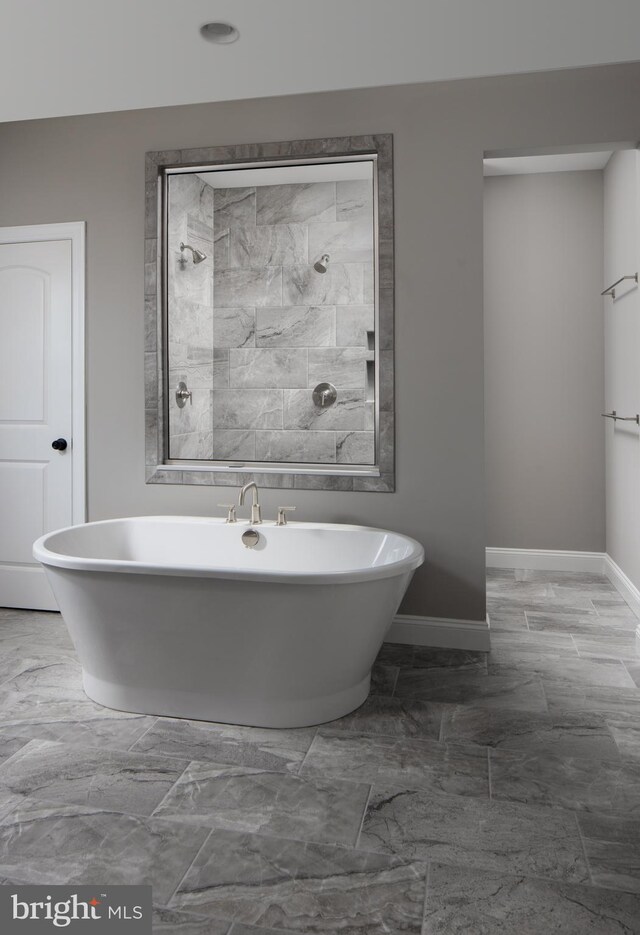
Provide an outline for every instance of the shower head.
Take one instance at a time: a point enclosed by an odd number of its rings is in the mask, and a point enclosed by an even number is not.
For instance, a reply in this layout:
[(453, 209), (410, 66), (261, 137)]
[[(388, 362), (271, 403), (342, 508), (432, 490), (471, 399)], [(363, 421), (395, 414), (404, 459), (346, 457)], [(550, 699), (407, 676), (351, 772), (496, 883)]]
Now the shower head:
[(200, 263), (207, 258), (206, 254), (205, 254), (199, 250), (194, 248), (187, 244), (181, 242), (180, 247), (182, 253), (186, 248), (192, 252), (194, 266)]
[(323, 254), (320, 260), (319, 260), (314, 264), (314, 268), (316, 272), (321, 273), (326, 273), (330, 258), (329, 254)]

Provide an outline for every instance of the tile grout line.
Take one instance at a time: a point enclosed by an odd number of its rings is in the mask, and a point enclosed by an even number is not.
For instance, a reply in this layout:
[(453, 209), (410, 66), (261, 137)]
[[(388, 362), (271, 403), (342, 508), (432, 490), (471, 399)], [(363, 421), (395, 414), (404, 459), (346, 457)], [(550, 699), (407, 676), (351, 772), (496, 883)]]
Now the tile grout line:
[[(205, 837), (201, 845), (198, 849), (176, 886), (173, 890), (167, 901), (168, 905), (167, 908), (179, 910), (179, 907), (171, 906), (172, 901), (185, 880), (200, 854), (207, 843), (212, 836), (215, 829), (208, 829), (208, 833)], [(204, 827), (206, 831), (206, 826), (202, 826), (196, 825), (195, 828)]]
[[(579, 811), (573, 811), (574, 816), (579, 839), (580, 841), (589, 877), (589, 882), (592, 887), (597, 885), (594, 880), (593, 874), (587, 852), (585, 841), (585, 836), (583, 835), (579, 820)], [(613, 892), (619, 892), (621, 891), (613, 890)]]
[(358, 850), (362, 833), (373, 791), (373, 783), (369, 784), (369, 788), (358, 830), (353, 846), (353, 850), (357, 851)]
[(136, 738), (131, 745), (127, 748), (126, 752), (145, 752), (143, 751), (134, 750), (135, 745), (145, 737), (147, 733), (157, 726), (158, 722), (160, 721), (160, 717), (158, 715), (153, 721), (151, 725), (144, 730), (140, 736)]
[(487, 761), (488, 777), (488, 781), (489, 801), (493, 801), (492, 779), (491, 760), (491, 748), (487, 746)]

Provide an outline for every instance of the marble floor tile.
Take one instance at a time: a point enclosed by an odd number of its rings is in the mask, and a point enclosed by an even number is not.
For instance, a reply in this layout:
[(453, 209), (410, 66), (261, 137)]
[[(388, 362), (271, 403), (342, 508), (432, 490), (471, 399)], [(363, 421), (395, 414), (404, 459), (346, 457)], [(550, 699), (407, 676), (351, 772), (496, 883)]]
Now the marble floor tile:
[(637, 619), (634, 613), (629, 605), (619, 599), (619, 596), (615, 595), (613, 597), (605, 599), (593, 597), (592, 602), (599, 616), (621, 618), (627, 617)]
[(570, 809), (640, 816), (640, 761), (617, 759), (599, 761), (593, 758), (561, 756), (549, 754), (539, 755), (534, 752), (514, 752), (490, 750), (491, 792), (493, 799), (517, 801)]
[(567, 614), (563, 613), (552, 614), (545, 612), (527, 611), (526, 616), (530, 632), (549, 631), (569, 633), (576, 635), (610, 636), (614, 638), (619, 635), (635, 631), (637, 622), (636, 618), (603, 618), (596, 615)]
[(141, 815), (149, 815), (187, 767), (187, 761), (112, 751), (78, 748), (69, 745), (37, 740), (32, 740), (12, 757), (0, 765), (0, 782), (15, 794), (28, 795), (51, 801), (86, 805)]
[(587, 586), (581, 585), (568, 586), (553, 584), (551, 585), (554, 595), (560, 598), (569, 598), (577, 592), (588, 595), (591, 600), (607, 600), (624, 605), (625, 603), (624, 598), (617, 592), (612, 584), (608, 581), (607, 585), (600, 583), (593, 583)]
[(273, 836), (323, 843), (354, 845), (359, 831), (370, 788), (367, 784), (301, 776), (248, 768), (199, 763), (192, 763), (155, 810), (154, 817), (176, 819), (214, 828), (265, 834)]
[(229, 935), (281, 935), (285, 930), (281, 929), (267, 928), (260, 926), (246, 925), (243, 923), (234, 923), (230, 931)]
[(411, 666), (414, 654), (415, 647), (411, 645), (387, 642), (383, 643), (376, 660), (377, 663), (395, 666)]
[(1, 733), (0, 736), (0, 764), (3, 763), (11, 757), (29, 742), (29, 738), (23, 738)]
[(626, 667), (635, 685), (640, 689), (640, 664), (631, 664), (627, 662)]
[(135, 719), (139, 722), (141, 716), (124, 712), (120, 712), (100, 706), (89, 700), (82, 689), (49, 689), (41, 688), (20, 692), (6, 685), (0, 688), (0, 721), (3, 728), (12, 730), (17, 724), (22, 726), (60, 722), (64, 722), (68, 725), (79, 722), (98, 721), (107, 721)]
[(223, 831), (212, 835), (198, 855), (170, 903), (178, 908), (231, 919), (235, 922), (322, 935), (384, 935), (395, 934), (420, 935), (424, 904), (426, 869), (423, 864), (384, 855), (359, 853), (348, 849)]
[(602, 718), (600, 725), (594, 725), (591, 718), (586, 719), (579, 714), (567, 715), (563, 718), (554, 718), (550, 715), (500, 709), (476, 709), (471, 706), (447, 707), (443, 715), (441, 740), (451, 742), (475, 743), (483, 747), (491, 747), (498, 750), (525, 751), (537, 756), (553, 755), (618, 759), (618, 750)]
[(154, 900), (162, 903), (168, 901), (207, 837), (210, 830), (159, 820), (130, 816), (78, 805), (66, 806), (26, 799), (0, 823), (0, 877), (17, 884), (152, 884)]
[(418, 740), (411, 738), (363, 734), (320, 728), (300, 771), (305, 776), (341, 778), (355, 782), (395, 784), (410, 789), (440, 790), (460, 795), (489, 796), (487, 752), (474, 745), (444, 744), (431, 740)]
[(160, 756), (180, 757), (184, 760), (210, 761), (222, 764), (244, 766), (272, 771), (296, 771), (302, 762), (316, 733), (316, 728), (304, 728), (292, 730), (251, 728), (239, 726), (159, 718), (154, 724), (132, 747), (132, 752), (140, 752)]
[(450, 864), (462, 863), (504, 873), (511, 872), (574, 882), (588, 882), (589, 876), (574, 814), (560, 809), (548, 809), (514, 803), (489, 801), (481, 799), (374, 786), (358, 845), (358, 849), (400, 855), (409, 859), (438, 861)]
[(470, 704), (483, 707), (509, 707), (513, 710), (546, 712), (546, 704), (540, 678), (534, 673), (528, 673), (515, 675), (486, 675), (482, 673), (455, 671), (440, 673), (431, 670), (409, 669), (401, 668), (395, 690), (396, 697), (408, 697), (457, 704)]
[(155, 723), (155, 718), (142, 715), (133, 715), (126, 717), (93, 717), (87, 720), (53, 720), (47, 721), (29, 720), (15, 721), (8, 726), (0, 728), (4, 732), (14, 737), (23, 738), (25, 743), (32, 739), (59, 742), (83, 748), (106, 748), (127, 751), (136, 740)]
[(621, 661), (616, 659), (598, 658), (584, 659), (566, 654), (554, 656), (548, 653), (518, 652), (512, 649), (504, 650), (499, 648), (491, 652), (489, 666), (489, 674), (502, 675), (531, 672), (543, 677), (546, 681), (555, 680), (570, 682), (578, 682), (581, 686), (590, 685), (618, 688), (633, 688), (633, 680)]
[(607, 720), (607, 727), (613, 738), (619, 752), (621, 756), (635, 759), (640, 762), (640, 717), (634, 721), (631, 718), (626, 721), (616, 721), (612, 719)]
[(613, 817), (601, 815), (579, 814), (578, 819), (592, 880), (595, 885), (640, 894), (640, 820), (631, 820), (627, 817)]
[(637, 933), (640, 914), (640, 899), (631, 895), (613, 893), (609, 890), (498, 873), (490, 873), (468, 868), (434, 864), (430, 866), (423, 935), (461, 935), (465, 933), (488, 935), (522, 933), (526, 935), (548, 935), (553, 932), (565, 935), (617, 935)]
[(616, 590), (604, 574), (581, 572), (516, 569), (513, 573), (516, 581), (544, 581), (552, 585), (575, 588), (582, 592), (587, 592), (593, 589), (598, 590)]
[(377, 663), (373, 667), (371, 673), (371, 692), (381, 695), (392, 695), (395, 687), (400, 669), (396, 666), (384, 665)]
[[(503, 600), (514, 600), (532, 602), (553, 600), (556, 596), (552, 585), (545, 582), (520, 582), (513, 580), (498, 579), (493, 581), (487, 580), (487, 595), (496, 602)], [(580, 597), (576, 593), (571, 597)]]
[(619, 689), (596, 686), (581, 686), (577, 683), (563, 683), (559, 681), (547, 681), (543, 679), (542, 683), (550, 714), (555, 717), (574, 712), (585, 714), (591, 713), (598, 716), (606, 716), (619, 721), (637, 721), (640, 717), (640, 694), (634, 689)]
[(196, 914), (180, 912), (175, 910), (154, 906), (152, 918), (153, 935), (229, 935), (232, 922), (228, 920), (219, 920)]
[(411, 668), (430, 669), (475, 670), (486, 672), (487, 666), (487, 653), (478, 651), (447, 649), (434, 647), (416, 646), (411, 664)]
[(389, 736), (439, 739), (443, 712), (447, 706), (436, 703), (410, 699), (401, 699), (382, 695), (370, 694), (364, 704), (349, 715), (331, 723), (331, 730), (353, 731), (368, 734), (377, 734)]
[(496, 611), (492, 611), (490, 615), (490, 624), (492, 637), (496, 632), (505, 631), (517, 631), (519, 632), (528, 631), (527, 621), (524, 612), (517, 612), (505, 613)]
[(508, 591), (508, 596), (502, 594), (498, 597), (487, 597), (487, 609), (489, 613), (493, 611), (504, 612), (516, 612), (520, 611), (538, 613), (586, 616), (590, 614), (596, 616), (596, 611), (590, 599), (586, 596), (577, 592), (575, 596), (564, 599), (554, 597), (542, 598), (524, 596), (520, 597)]
[(58, 653), (54, 654), (42, 653), (37, 656), (26, 655), (20, 657), (11, 677), (1, 685), (4, 690), (29, 693), (35, 691), (51, 689), (64, 692), (68, 689), (75, 691), (82, 691), (82, 670), (75, 653), (70, 652), (65, 654)]
[(640, 642), (634, 632), (630, 631), (628, 633), (618, 634), (615, 638), (610, 636), (582, 636), (576, 635), (573, 639), (577, 650), (581, 657), (586, 658), (594, 657), (601, 658), (611, 658), (620, 659), (640, 664)]
[(578, 653), (572, 635), (568, 633), (540, 632), (528, 632), (499, 631), (491, 634), (491, 651), (488, 655), (488, 661), (491, 662), (494, 652), (504, 653), (511, 651), (518, 653), (530, 652), (541, 654), (547, 653), (553, 655), (567, 655), (576, 657)]

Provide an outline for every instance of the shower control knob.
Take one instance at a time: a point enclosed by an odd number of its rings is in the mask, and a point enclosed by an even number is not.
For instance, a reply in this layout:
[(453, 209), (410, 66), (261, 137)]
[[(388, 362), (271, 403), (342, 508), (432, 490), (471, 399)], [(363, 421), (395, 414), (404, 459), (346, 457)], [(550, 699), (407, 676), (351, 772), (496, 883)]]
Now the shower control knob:
[(69, 446), (65, 438), (58, 438), (52, 442), (52, 446), (51, 446), (54, 450), (63, 451)]

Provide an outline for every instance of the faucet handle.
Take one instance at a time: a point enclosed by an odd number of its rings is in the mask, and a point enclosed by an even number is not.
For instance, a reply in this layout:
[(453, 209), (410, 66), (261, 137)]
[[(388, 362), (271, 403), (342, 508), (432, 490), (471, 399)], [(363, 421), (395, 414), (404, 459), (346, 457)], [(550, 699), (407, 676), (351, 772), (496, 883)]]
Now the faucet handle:
[(236, 504), (226, 504), (219, 504), (217, 505), (228, 510), (228, 514), (227, 516), (226, 523), (233, 523), (237, 522), (236, 511)]
[(283, 506), (279, 507), (278, 506), (276, 525), (279, 526), (287, 525), (286, 513), (291, 512), (296, 510), (296, 506)]

